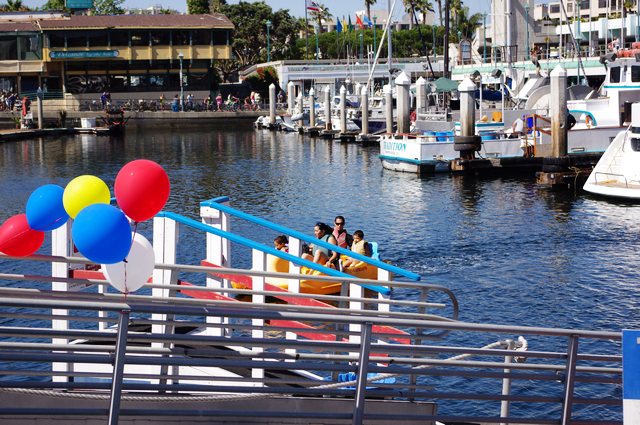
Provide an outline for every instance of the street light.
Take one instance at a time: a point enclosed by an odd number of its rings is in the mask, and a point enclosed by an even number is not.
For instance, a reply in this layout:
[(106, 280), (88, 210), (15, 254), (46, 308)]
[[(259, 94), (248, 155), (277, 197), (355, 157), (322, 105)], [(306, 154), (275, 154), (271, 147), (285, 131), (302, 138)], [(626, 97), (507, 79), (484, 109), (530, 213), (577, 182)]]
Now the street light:
[[(486, 63), (486, 51), (487, 47), (486, 42), (486, 24), (487, 12), (483, 13), (483, 37), (484, 41), (483, 50), (483, 63)], [(435, 42), (434, 40), (434, 44), (435, 46)]]
[(315, 57), (316, 55), (316, 61), (319, 60), (319, 34), (320, 28), (317, 24), (315, 27), (315, 36), (316, 52)]
[(182, 52), (179, 52), (178, 54), (180, 70), (179, 76), (180, 82), (180, 110), (184, 112), (184, 100), (183, 79), (183, 60), (184, 56)]
[(272, 24), (270, 20), (268, 20), (264, 23), (266, 24), (267, 34), (267, 62), (270, 62), (270, 29), (272, 25)]
[(529, 52), (530, 48), (529, 33), (529, 3), (525, 4), (526, 20), (526, 49), (525, 47), (526, 60), (530, 60), (530, 56)]
[(373, 43), (374, 47), (372, 51), (377, 52), (376, 38), (376, 30), (377, 16), (374, 16), (373, 19), (374, 24), (373, 27)]

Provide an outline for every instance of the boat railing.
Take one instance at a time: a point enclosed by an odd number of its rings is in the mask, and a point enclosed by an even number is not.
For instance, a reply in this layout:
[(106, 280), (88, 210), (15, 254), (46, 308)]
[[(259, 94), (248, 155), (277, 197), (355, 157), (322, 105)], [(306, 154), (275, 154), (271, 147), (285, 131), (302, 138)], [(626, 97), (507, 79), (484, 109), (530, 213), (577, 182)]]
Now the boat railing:
[[(48, 290), (47, 283), (61, 278), (34, 275), (2, 274), (0, 279), (11, 284), (0, 286), (0, 393), (0, 422), (7, 423), (20, 419), (62, 420), (67, 424), (85, 423), (91, 418), (114, 424), (143, 416), (149, 421), (170, 417), (180, 424), (209, 417), (212, 423), (265, 423), (279, 419), (279, 423), (410, 423), (433, 424), (436, 420), (449, 422), (565, 424), (621, 424), (621, 332), (613, 332), (469, 323), (394, 310), (384, 313), (368, 309), (352, 310), (285, 304), (244, 303), (222, 298), (184, 298), (181, 285), (170, 285), (170, 294), (161, 298), (143, 293), (126, 295), (95, 291), (95, 286), (109, 286), (105, 280), (69, 279), (87, 285), (86, 290), (65, 293)], [(423, 336), (435, 331), (451, 332), (445, 341), (430, 341)], [(20, 260), (20, 265), (32, 264), (32, 260), (59, 262), (67, 259), (40, 256)], [(195, 270), (199, 267), (157, 263), (158, 268), (169, 272), (175, 269)], [(414, 282), (386, 282), (400, 288), (420, 285)], [(62, 330), (55, 325), (61, 320), (69, 320), (75, 325)], [(306, 324), (307, 338), (290, 338)], [(14, 269), (19, 259), (0, 257)], [(70, 365), (64, 369), (50, 369), (52, 362)], [(407, 330), (407, 335), (388, 333), (391, 328)], [(160, 324), (155, 318), (159, 313), (166, 317)], [(96, 310), (109, 313), (104, 317), (96, 316)], [(334, 409), (338, 400), (347, 407)], [(230, 268), (229, 273), (250, 273)], [(64, 376), (65, 380), (53, 379), (51, 375)], [(472, 406), (459, 414), (461, 406)], [(213, 293), (214, 288), (198, 288)], [(399, 336), (407, 341), (394, 342)]]
[(598, 176), (602, 176), (615, 177), (621, 179), (622, 179), (622, 181), (618, 180), (615, 181), (617, 182), (624, 183), (625, 187), (629, 188), (629, 183), (625, 175), (621, 174), (614, 173), (608, 172), (594, 172), (594, 179), (596, 184), (602, 184), (602, 182), (598, 182)]

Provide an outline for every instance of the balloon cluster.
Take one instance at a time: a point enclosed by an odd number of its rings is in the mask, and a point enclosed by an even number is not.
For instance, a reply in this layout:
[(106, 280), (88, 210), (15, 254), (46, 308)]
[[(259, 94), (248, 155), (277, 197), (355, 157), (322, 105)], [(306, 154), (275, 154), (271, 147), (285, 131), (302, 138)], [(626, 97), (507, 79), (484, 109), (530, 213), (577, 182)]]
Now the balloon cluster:
[(71, 232), (74, 244), (80, 253), (93, 262), (102, 264), (102, 270), (112, 286), (124, 293), (132, 292), (143, 286), (152, 274), (155, 263), (153, 247), (145, 237), (133, 231), (127, 217), (136, 223), (150, 219), (163, 208), (169, 198), (170, 184), (167, 174), (159, 164), (149, 160), (135, 160), (125, 165), (117, 174), (114, 187), (115, 197), (119, 208), (110, 205), (110, 192), (106, 183), (96, 176), (82, 175), (71, 180), (65, 188), (52, 184), (41, 186), (30, 195), (26, 207), (26, 213), (13, 216), (0, 226), (0, 251), (6, 255), (19, 257), (32, 255), (40, 248), (44, 240), (45, 232), (59, 228), (72, 217), (73, 221)]

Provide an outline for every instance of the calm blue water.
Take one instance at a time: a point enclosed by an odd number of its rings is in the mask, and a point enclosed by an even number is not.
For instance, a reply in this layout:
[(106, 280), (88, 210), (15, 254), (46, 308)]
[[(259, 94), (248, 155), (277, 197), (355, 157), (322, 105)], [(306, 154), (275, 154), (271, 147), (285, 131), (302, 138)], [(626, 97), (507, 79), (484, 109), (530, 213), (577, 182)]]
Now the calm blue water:
[[(166, 209), (198, 218), (199, 201), (223, 195), (229, 196), (234, 207), (311, 235), (315, 221), (331, 221), (337, 213), (346, 216), (348, 230), (363, 229), (367, 239), (380, 242), (383, 257), (399, 266), (421, 274), (425, 282), (441, 284), (453, 289), (460, 303), (462, 321), (605, 330), (640, 327), (638, 288), (640, 275), (635, 254), (640, 251), (640, 207), (608, 202), (581, 194), (553, 193), (536, 188), (533, 178), (502, 178), (482, 179), (460, 176), (440, 176), (425, 178), (383, 170), (377, 157), (378, 149), (311, 139), (297, 135), (253, 130), (249, 122), (178, 127), (174, 126), (129, 127), (125, 140), (91, 136), (0, 143), (0, 222), (22, 211), (31, 192), (44, 183), (64, 184), (80, 174), (94, 174), (104, 179), (111, 188), (119, 168), (131, 159), (148, 158), (160, 163), (168, 171), (173, 189)], [(205, 255), (201, 239), (184, 237), (180, 261), (196, 263)], [(617, 409), (587, 413), (590, 419), (619, 417)], [(235, 267), (249, 267), (249, 254), (241, 251), (233, 257)], [(233, 222), (234, 230), (248, 236), (254, 233), (243, 222)], [(274, 234), (263, 234), (264, 243), (270, 244)], [(472, 345), (482, 345), (491, 341), (478, 341)], [(49, 239), (42, 251), (49, 252)]]

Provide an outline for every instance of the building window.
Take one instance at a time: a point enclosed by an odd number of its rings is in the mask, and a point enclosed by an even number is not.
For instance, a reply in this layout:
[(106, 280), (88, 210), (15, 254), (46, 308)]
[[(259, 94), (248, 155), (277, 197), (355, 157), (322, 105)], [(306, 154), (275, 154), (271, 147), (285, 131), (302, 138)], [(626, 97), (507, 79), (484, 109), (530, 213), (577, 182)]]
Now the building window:
[(17, 39), (14, 35), (9, 37), (0, 37), (0, 60), (18, 60), (17, 51)]
[(49, 43), (49, 47), (52, 48), (64, 48), (65, 46), (65, 38), (64, 34), (56, 32), (53, 32), (48, 34)]
[(77, 33), (66, 33), (66, 43), (67, 47), (72, 48), (81, 48), (87, 46), (87, 40), (86, 36), (84, 32)]
[(640, 66), (632, 66), (631, 69), (631, 81), (634, 82), (640, 82)]
[(189, 31), (185, 31), (175, 30), (177, 31), (172, 31), (172, 45), (177, 46), (185, 45), (189, 45), (190, 44), (190, 40)]
[(109, 45), (108, 34), (106, 31), (87, 31), (87, 35), (89, 47), (104, 47)]
[(551, 4), (549, 9), (551, 14), (555, 14), (560, 13), (560, 5), (556, 4), (552, 5)]
[(131, 31), (131, 45), (134, 46), (148, 46), (149, 44), (149, 32), (147, 31)]
[(193, 42), (194, 45), (210, 45), (212, 37), (211, 36), (211, 31), (209, 30), (196, 30), (192, 32)]
[(128, 46), (129, 42), (129, 36), (128, 31), (113, 31), (110, 33), (111, 41), (111, 46)]
[(213, 44), (216, 45), (226, 45), (227, 43), (227, 33), (226, 31), (218, 30), (214, 30), (213, 33)]
[(155, 31), (151, 33), (152, 43), (152, 45), (161, 45), (168, 46), (170, 43), (171, 35), (170, 31)]
[(619, 66), (617, 67), (611, 67), (610, 70), (610, 83), (618, 83), (620, 82), (621, 70)]

